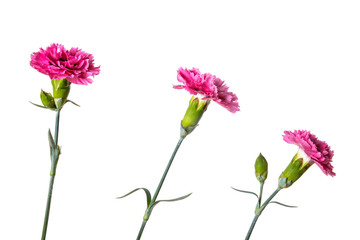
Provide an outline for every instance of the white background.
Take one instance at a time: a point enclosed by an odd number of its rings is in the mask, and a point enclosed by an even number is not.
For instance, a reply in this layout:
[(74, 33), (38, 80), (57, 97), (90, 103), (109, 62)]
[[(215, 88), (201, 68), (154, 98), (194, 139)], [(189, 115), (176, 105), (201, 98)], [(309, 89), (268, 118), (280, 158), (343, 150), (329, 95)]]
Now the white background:
[(258, 192), (259, 185), (254, 175), (253, 164), (260, 151), (269, 161), (269, 173), (264, 192), (265, 199), (276, 187), (278, 177), (298, 149), (284, 142), (281, 137), (284, 130), (307, 129), (328, 143), (335, 152), (333, 163), (337, 177), (325, 176), (315, 164), (290, 188), (280, 192), (275, 200), (300, 207), (294, 210), (273, 204), (268, 207), (258, 221), (251, 239), (355, 239), (358, 234), (358, 217), (359, 141), (359, 121), (360, 5), (357, 1), (151, 1), (8, 1), (0, 6), (1, 37), (0, 54), (1, 81), (0, 156), (0, 240), (40, 239), (49, 180), (50, 162), (47, 134), (49, 127), (54, 131), (55, 113), (35, 107), (28, 101), (39, 103), (40, 88), (51, 92), (50, 79), (29, 66), (30, 54), (55, 43), (62, 43), (66, 48), (79, 47), (95, 56), (95, 65), (101, 65), (101, 72), (90, 86), (73, 85), (69, 98), (82, 106), (66, 105), (61, 114), (59, 142), (62, 148), (54, 189), (47, 239), (52, 240), (106, 239), (135, 239), (145, 210), (145, 194), (138, 192), (124, 199), (115, 199), (137, 187), (146, 187), (153, 193), (179, 137), (179, 125), (191, 96), (185, 91), (171, 88), (177, 83), (176, 72), (179, 67), (196, 68), (219, 76), (238, 95), (241, 111), (234, 115), (215, 103), (211, 103), (198, 128), (184, 140), (158, 199), (174, 198), (193, 192), (192, 196), (181, 202), (157, 204), (143, 234), (143, 240), (214, 239), (244, 239), (254, 214), (255, 196), (234, 192), (229, 186)]

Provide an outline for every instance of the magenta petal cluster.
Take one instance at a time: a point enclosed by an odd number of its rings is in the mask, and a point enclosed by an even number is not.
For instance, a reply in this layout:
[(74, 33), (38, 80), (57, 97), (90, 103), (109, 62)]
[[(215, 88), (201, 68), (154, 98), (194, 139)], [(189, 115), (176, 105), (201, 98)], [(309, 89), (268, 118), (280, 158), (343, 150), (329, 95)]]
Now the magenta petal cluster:
[(39, 51), (32, 54), (31, 57), (30, 65), (37, 70), (42, 73), (48, 75), (52, 79), (66, 79), (70, 82), (75, 84), (86, 85), (94, 81), (89, 77), (93, 77), (100, 73), (100, 67), (94, 67), (94, 61), (93, 56), (77, 48), (71, 48), (70, 50), (66, 50), (63, 45), (54, 43), (45, 49), (40, 48)]
[(318, 165), (323, 172), (327, 175), (333, 176), (337, 175), (333, 171), (333, 166), (331, 165), (332, 159), (334, 154), (330, 147), (326, 142), (318, 140), (316, 136), (305, 130), (295, 130), (294, 132), (288, 131), (284, 131), (283, 139), (288, 143), (297, 145), (301, 149), (302, 149), (309, 158)]
[(179, 68), (177, 76), (177, 80), (184, 85), (174, 85), (174, 89), (184, 89), (194, 95), (200, 94), (203, 100), (212, 100), (217, 103), (224, 107), (231, 112), (234, 113), (239, 110), (239, 105), (237, 101), (238, 100), (237, 96), (233, 93), (228, 91), (228, 88), (221, 79), (218, 78), (214, 75), (207, 73), (203, 74), (202, 75), (198, 69), (194, 68), (190, 70), (181, 68)]

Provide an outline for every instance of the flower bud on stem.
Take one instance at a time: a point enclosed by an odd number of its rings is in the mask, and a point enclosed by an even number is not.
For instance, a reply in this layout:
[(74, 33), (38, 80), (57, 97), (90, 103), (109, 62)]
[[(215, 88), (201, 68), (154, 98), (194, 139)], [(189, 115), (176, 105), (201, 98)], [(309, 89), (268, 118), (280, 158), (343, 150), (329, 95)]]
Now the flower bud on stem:
[(42, 103), (44, 107), (51, 108), (56, 108), (56, 107), (53, 96), (52, 97), (51, 93), (48, 93), (42, 90), (41, 89), (40, 98)]
[(260, 153), (257, 159), (256, 158), (255, 167), (255, 173), (256, 177), (260, 183), (264, 183), (267, 178), (268, 170), (268, 164), (264, 156)]
[(260, 209), (262, 196), (263, 191), (263, 187), (266, 179), (267, 179), (268, 169), (268, 164), (264, 156), (260, 153), (255, 162), (255, 173), (256, 177), (260, 183), (260, 191), (258, 199), (258, 203), (255, 210), (256, 212), (259, 207)]

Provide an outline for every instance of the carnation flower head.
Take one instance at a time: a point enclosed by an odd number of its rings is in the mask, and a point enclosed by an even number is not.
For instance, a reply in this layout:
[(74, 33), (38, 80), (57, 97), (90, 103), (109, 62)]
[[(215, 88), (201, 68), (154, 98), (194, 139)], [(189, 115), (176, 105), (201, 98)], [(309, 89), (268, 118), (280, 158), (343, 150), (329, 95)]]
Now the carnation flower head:
[(331, 165), (332, 159), (334, 154), (330, 147), (326, 142), (318, 140), (316, 136), (305, 130), (295, 130), (294, 132), (288, 131), (284, 131), (283, 139), (288, 143), (297, 145), (309, 158), (311, 162), (312, 161), (319, 166), (322, 171), (327, 175), (333, 176), (337, 175), (333, 171), (333, 166)]
[(231, 112), (234, 113), (239, 110), (239, 105), (237, 101), (238, 100), (237, 96), (233, 93), (228, 91), (229, 88), (224, 84), (224, 81), (209, 73), (201, 74), (199, 70), (195, 68), (190, 70), (181, 68), (179, 68), (177, 76), (177, 80), (184, 85), (174, 85), (173, 87), (176, 89), (185, 89), (190, 93), (194, 95), (201, 95), (203, 100), (212, 100), (216, 102)]
[(39, 51), (32, 54), (31, 57), (30, 65), (37, 70), (42, 73), (48, 75), (52, 79), (65, 79), (74, 84), (86, 85), (94, 81), (89, 77), (93, 77), (99, 74), (100, 70), (100, 66), (96, 67), (94, 65), (94, 60), (92, 55), (85, 52), (78, 48), (71, 48), (70, 50), (66, 50), (63, 45), (54, 43), (45, 49), (40, 48)]

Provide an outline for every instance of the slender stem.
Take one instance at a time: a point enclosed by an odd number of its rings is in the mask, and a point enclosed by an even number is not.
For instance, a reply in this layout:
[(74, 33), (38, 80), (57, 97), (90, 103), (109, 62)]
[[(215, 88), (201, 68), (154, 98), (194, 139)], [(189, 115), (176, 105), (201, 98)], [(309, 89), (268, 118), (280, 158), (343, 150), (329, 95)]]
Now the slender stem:
[(52, 196), (52, 192), (55, 176), (50, 176), (50, 180), (48, 193), (46, 209), (44, 220), (42, 233), (42, 237), (41, 240), (45, 240), (46, 238), (47, 228), (49, 216), (51, 203)]
[(260, 184), (260, 191), (258, 201), (257, 208), (260, 208), (261, 204), (263, 189), (264, 184), (262, 181)]
[[(245, 239), (246, 240), (250, 239), (250, 237), (257, 221), (262, 212), (270, 202), (281, 189), (282, 188), (277, 188), (269, 197), (261, 206), (256, 209), (254, 218), (249, 229)], [(259, 194), (262, 194), (262, 190), (261, 188), (261, 193)]]
[(50, 179), (46, 208), (44, 220), (42, 234), (41, 240), (45, 240), (46, 238), (47, 229), (49, 217), (51, 203), (53, 186), (54, 184), (56, 168), (57, 164), (56, 162), (58, 158), (58, 135), (59, 129), (60, 111), (57, 111), (55, 125), (55, 137), (54, 135), (55, 148), (52, 152), (51, 159), (51, 172)]
[(259, 216), (265, 208), (269, 203), (281, 189), (282, 188), (277, 188), (269, 197), (262, 205), (260, 209), (260, 211)]
[[(159, 183), (154, 195), (153, 196), (149, 205), (150, 208), (154, 202), (155, 204), (155, 202), (163, 184), (167, 174), (169, 170), (177, 152), (184, 138), (180, 137), (176, 146), (174, 150), (166, 168)], [(144, 230), (146, 224), (150, 216), (151, 212), (152, 211), (146, 211), (145, 216), (146, 214), (146, 219), (144, 215), (144, 220), (138, 234), (137, 240), (140, 240), (142, 234)]]
[(147, 220), (143, 220), (140, 230), (137, 237), (137, 240), (140, 240), (141, 237), (144, 229), (147, 222)]
[[(60, 111), (59, 109), (56, 113), (55, 131), (54, 140), (56, 148), (58, 145), (58, 137), (59, 127), (60, 115)], [(57, 152), (54, 154), (57, 155)]]
[(167, 174), (170, 168), (174, 158), (184, 138), (180, 138), (175, 148), (171, 157), (165, 170), (159, 183), (155, 193), (151, 201), (151, 203), (153, 203), (155, 202), (160, 191)]
[(245, 239), (246, 240), (250, 239), (250, 237), (252, 233), (253, 230), (258, 218), (259, 218), (260, 215), (255, 215), (250, 227), (248, 231), (247, 235)]

